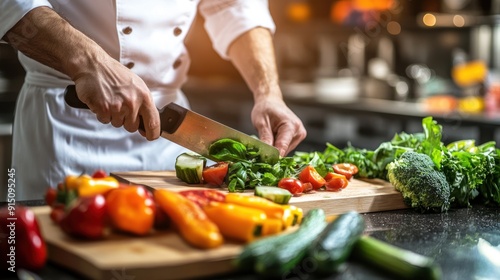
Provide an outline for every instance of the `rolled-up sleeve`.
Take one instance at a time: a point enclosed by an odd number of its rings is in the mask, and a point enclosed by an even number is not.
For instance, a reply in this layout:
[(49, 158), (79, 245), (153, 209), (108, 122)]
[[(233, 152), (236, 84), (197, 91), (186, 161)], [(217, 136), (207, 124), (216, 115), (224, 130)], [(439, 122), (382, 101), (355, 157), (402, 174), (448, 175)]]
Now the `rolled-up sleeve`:
[(37, 7), (44, 6), (52, 7), (51, 6), (50, 2), (46, 0), (0, 0), (0, 39), (4, 37), (7, 32), (27, 13), (31, 10)]
[(273, 34), (275, 31), (275, 25), (270, 13), (267, 0), (201, 0), (199, 8), (200, 12), (205, 20), (205, 28), (212, 42), (215, 51), (224, 59), (229, 59), (227, 54), (230, 44), (239, 36), (247, 31), (257, 27), (263, 27), (269, 29)]

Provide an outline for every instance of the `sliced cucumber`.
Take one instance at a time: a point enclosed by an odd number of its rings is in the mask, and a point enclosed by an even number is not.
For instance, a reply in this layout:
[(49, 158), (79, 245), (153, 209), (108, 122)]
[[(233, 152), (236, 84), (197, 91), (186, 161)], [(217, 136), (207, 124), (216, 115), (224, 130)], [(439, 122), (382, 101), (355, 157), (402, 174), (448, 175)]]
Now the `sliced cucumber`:
[(292, 195), (289, 190), (278, 188), (279, 187), (263, 186), (257, 186), (254, 193), (257, 197), (258, 196), (262, 197), (279, 204), (288, 204), (289, 201), (292, 196)]
[(189, 184), (198, 184), (203, 182), (202, 174), (203, 170), (206, 165), (206, 159), (200, 155), (193, 153), (186, 152), (179, 155), (176, 159), (175, 167), (176, 173), (177, 178)]

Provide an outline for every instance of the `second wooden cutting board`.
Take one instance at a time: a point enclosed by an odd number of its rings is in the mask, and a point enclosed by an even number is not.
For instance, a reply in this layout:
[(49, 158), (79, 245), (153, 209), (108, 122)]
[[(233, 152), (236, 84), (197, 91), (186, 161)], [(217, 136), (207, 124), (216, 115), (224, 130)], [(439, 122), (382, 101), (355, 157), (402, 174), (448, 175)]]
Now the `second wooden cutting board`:
[[(312, 194), (305, 194), (299, 197), (292, 197), (289, 203), (298, 207), (302, 208), (305, 212), (313, 208), (322, 208), (327, 215), (339, 214), (351, 210), (363, 213), (402, 209), (407, 208), (403, 201), (402, 196), (389, 182), (377, 179), (369, 180), (362, 180), (352, 179), (346, 189), (338, 192), (318, 191)], [(175, 175), (175, 171), (138, 171), (134, 172), (119, 172), (111, 174), (129, 183), (145, 185), (155, 189), (163, 188), (177, 191), (196, 188), (207, 188), (207, 185), (189, 185), (178, 179)], [(227, 193), (227, 188), (214, 188), (222, 192)], [(249, 196), (254, 193), (250, 190), (246, 192)]]

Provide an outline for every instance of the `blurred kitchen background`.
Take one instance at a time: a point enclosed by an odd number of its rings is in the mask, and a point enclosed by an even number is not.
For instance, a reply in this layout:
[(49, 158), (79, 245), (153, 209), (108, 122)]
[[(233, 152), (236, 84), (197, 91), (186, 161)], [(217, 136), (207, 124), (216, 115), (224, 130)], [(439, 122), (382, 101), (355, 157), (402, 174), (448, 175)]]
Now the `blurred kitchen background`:
[[(275, 46), (283, 93), (288, 103), (304, 122), (309, 136), (297, 149), (303, 151), (323, 150), (327, 141), (341, 148), (350, 143), (355, 146), (373, 149), (400, 131), (413, 132), (422, 131), (421, 119), (432, 114), (444, 127), (443, 141), (448, 142), (460, 139), (474, 139), (479, 143), (493, 140), (500, 144), (500, 137), (496, 129), (500, 124), (500, 26), (500, 0), (414, 0), (269, 0), (271, 11), (276, 23)], [(233, 66), (216, 55), (203, 28), (203, 19), (198, 17), (186, 41), (192, 58), (189, 82), (183, 88), (191, 102), (193, 110), (247, 133), (256, 134), (251, 124), (252, 95)], [(18, 64), (15, 52), (8, 45), (0, 44), (0, 171), (0, 182), (7, 182), (3, 177), (10, 166), (12, 121), (17, 94), (24, 77), (23, 69)]]

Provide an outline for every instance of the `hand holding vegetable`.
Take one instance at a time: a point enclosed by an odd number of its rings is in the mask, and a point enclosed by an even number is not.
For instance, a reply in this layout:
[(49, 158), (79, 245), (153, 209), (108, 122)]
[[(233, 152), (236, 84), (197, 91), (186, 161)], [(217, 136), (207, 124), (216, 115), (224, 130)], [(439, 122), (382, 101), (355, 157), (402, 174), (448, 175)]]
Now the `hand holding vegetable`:
[(298, 146), (299, 143), (306, 137), (307, 133), (301, 121), (286, 105), (281, 98), (269, 98), (265, 99), (257, 99), (251, 113), (252, 122), (259, 134), (259, 138), (264, 142), (268, 144), (273, 145), (280, 151), (280, 155), (283, 157), (285, 156)]

